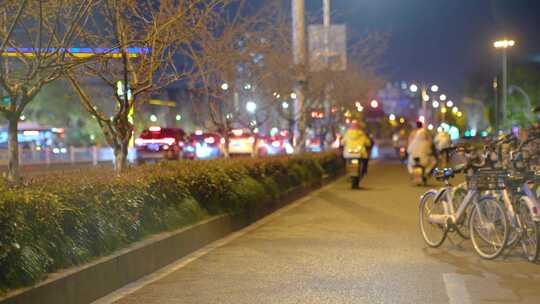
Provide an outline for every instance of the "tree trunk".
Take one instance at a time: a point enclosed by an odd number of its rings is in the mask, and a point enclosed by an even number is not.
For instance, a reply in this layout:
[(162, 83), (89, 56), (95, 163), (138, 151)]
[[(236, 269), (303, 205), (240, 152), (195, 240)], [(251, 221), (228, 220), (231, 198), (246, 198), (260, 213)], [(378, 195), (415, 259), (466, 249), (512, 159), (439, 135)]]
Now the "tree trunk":
[(115, 171), (117, 174), (121, 174), (126, 169), (128, 165), (128, 161), (127, 157), (128, 153), (128, 141), (124, 141), (119, 144), (114, 146), (115, 162)]
[(224, 158), (228, 159), (229, 157), (230, 159), (229, 147), (230, 141), (229, 136), (226, 131), (225, 134), (223, 137), (225, 142), (223, 148)]
[(19, 158), (18, 132), (18, 119), (17, 115), (12, 115), (16, 117), (10, 117), (8, 120), (8, 173), (7, 177), (9, 181), (14, 182), (18, 181), (20, 177)]
[(251, 157), (254, 158), (258, 157), (259, 155), (258, 147), (259, 141), (259, 137), (258, 139), (255, 133), (254, 136), (254, 141), (252, 145), (252, 150)]

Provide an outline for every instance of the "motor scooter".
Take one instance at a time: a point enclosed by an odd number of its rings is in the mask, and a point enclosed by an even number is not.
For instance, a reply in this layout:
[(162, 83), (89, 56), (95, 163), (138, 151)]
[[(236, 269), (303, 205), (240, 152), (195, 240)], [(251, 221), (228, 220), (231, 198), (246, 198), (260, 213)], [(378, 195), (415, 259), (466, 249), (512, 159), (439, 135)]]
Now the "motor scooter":
[(350, 149), (345, 149), (343, 155), (347, 163), (347, 171), (350, 177), (351, 181), (351, 189), (359, 189), (360, 182), (364, 175), (364, 171), (362, 159), (368, 159), (368, 152), (366, 147), (361, 146)]
[(419, 185), (426, 186), (427, 184), (426, 168), (421, 164), (420, 159), (419, 157), (416, 157), (413, 159), (414, 163), (412, 166), (412, 170), (411, 174), (412, 176), (412, 180), (415, 185)]

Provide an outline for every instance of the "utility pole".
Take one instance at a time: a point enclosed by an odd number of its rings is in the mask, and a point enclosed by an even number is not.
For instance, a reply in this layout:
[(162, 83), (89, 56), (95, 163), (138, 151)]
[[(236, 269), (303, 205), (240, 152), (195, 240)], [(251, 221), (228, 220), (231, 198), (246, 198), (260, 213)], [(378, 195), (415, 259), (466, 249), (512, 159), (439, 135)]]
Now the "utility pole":
[[(324, 133), (326, 137), (329, 131), (332, 132), (332, 136), (330, 138), (331, 142), (326, 142), (326, 138), (321, 140), (321, 143), (325, 149), (334, 141), (336, 136), (332, 118), (330, 95), (331, 86), (334, 84), (330, 82), (326, 84), (325, 90), (324, 111), (325, 119), (327, 123), (326, 130)], [(330, 52), (329, 43), (329, 38), (331, 26), (331, 0), (323, 0), (323, 19), (324, 33), (325, 59), (326, 69), (330, 71), (330, 61), (328, 56)]]
[(305, 113), (305, 86), (306, 78), (304, 70), (306, 67), (306, 52), (305, 29), (305, 5), (304, 0), (292, 0), (292, 40), (294, 64), (299, 68), (294, 90), (295, 94), (293, 113), (295, 124), (295, 135), (296, 139), (295, 148), (295, 152), (299, 153), (304, 151), (305, 145), (306, 120)]
[(324, 22), (323, 20), (324, 25), (326, 28), (330, 27), (331, 23), (331, 0), (323, 0), (323, 6)]

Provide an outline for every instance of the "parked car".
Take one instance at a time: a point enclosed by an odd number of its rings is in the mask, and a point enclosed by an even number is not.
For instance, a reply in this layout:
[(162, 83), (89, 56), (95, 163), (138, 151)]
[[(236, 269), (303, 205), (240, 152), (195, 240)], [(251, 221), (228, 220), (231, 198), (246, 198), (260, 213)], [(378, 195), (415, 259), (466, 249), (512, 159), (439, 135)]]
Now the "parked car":
[(244, 130), (238, 129), (234, 129), (229, 135), (229, 144), (228, 146), (229, 150), (229, 154), (233, 156), (238, 155), (251, 155), (253, 152), (254, 146), (256, 139), (256, 135), (251, 134), (251, 132)]
[(185, 133), (181, 128), (163, 128), (156, 126), (145, 129), (135, 141), (136, 151), (136, 159), (137, 163), (143, 163), (149, 161), (172, 160), (177, 160), (182, 158)]
[(205, 132), (201, 130), (197, 130), (189, 136), (184, 146), (184, 158), (189, 159), (212, 159), (220, 157), (222, 154), (223, 145), (224, 141), (221, 136), (215, 133)]

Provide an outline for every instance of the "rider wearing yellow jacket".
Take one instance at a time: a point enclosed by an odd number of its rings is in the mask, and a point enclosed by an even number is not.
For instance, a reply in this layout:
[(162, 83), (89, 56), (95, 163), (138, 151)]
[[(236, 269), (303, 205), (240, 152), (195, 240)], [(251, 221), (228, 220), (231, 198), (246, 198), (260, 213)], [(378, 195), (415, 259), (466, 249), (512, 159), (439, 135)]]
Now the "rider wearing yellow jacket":
[(349, 128), (344, 135), (342, 142), (343, 148), (343, 157), (346, 159), (359, 158), (363, 164), (362, 169), (362, 173), (366, 173), (368, 165), (369, 157), (369, 151), (372, 145), (372, 142), (368, 135), (363, 131), (359, 124), (353, 122)]

